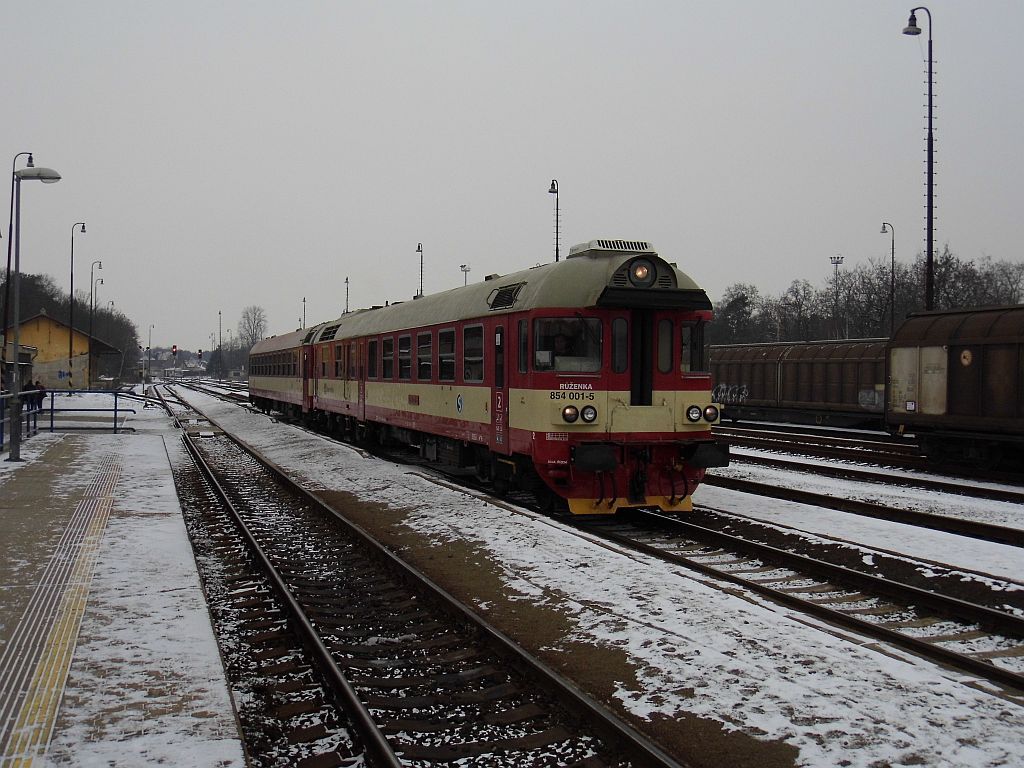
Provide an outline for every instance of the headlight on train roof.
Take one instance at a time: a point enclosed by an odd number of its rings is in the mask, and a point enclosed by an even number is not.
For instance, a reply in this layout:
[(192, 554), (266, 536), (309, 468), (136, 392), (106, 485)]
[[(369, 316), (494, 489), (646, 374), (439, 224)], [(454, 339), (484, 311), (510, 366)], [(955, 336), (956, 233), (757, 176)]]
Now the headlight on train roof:
[(562, 410), (562, 419), (568, 423), (575, 423), (579, 417), (579, 411), (575, 406), (567, 405)]
[(706, 421), (711, 422), (718, 420), (720, 413), (718, 408), (713, 405), (709, 405), (704, 408), (703, 414)]
[(630, 265), (629, 276), (630, 282), (636, 287), (644, 288), (649, 287), (654, 284), (656, 277), (656, 270), (653, 263), (646, 259), (637, 259)]
[(581, 410), (580, 415), (583, 421), (589, 424), (596, 421), (598, 414), (597, 409), (591, 405), (587, 405)]
[(701, 420), (702, 416), (702, 410), (700, 406), (696, 405), (692, 405), (687, 408), (686, 415), (688, 420), (692, 422), (697, 422)]

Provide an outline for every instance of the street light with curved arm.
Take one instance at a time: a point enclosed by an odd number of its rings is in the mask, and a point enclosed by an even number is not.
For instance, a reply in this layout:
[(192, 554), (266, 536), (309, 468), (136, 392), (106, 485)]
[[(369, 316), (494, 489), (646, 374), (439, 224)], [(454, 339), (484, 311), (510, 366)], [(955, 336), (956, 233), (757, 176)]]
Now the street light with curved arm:
[[(88, 343), (88, 356), (86, 368), (87, 378), (87, 389), (91, 389), (91, 364), (92, 360), (91, 349), (91, 344), (93, 336), (93, 320), (96, 301), (96, 284), (104, 284), (103, 278), (96, 278), (92, 282), (90, 298), (89, 334)], [(102, 268), (101, 261), (100, 268)]]
[(890, 339), (894, 333), (894, 306), (895, 284), (895, 271), (894, 242), (895, 238), (893, 225), (883, 221), (881, 229), (881, 234), (891, 233), (891, 270), (890, 293)]
[[(31, 152), (20, 152), (15, 155), (12, 161), (11, 188), (7, 256), (5, 290), (4, 302), (3, 332), (5, 336), (5, 342), (0, 354), (0, 358), (6, 366), (6, 332), (10, 324), (9, 316), (11, 281), (10, 282), (12, 258), (14, 215), (14, 203), (16, 179), (15, 174), (17, 159), (23, 155), (28, 155), (27, 167), (34, 167), (33, 156)], [(6, 375), (5, 369), (0, 375)]]
[(71, 232), (71, 253), (69, 307), (69, 344), (68, 367), (68, 390), (73, 389), (73, 344), (74, 328), (73, 324), (74, 308), (74, 235), (77, 227), (81, 226), (80, 233), (86, 233), (85, 222), (78, 222), (72, 225)]
[(50, 168), (38, 168), (30, 165), (23, 169), (13, 172), (14, 182), (14, 194), (12, 200), (14, 207), (13, 249), (14, 253), (13, 294), (14, 337), (13, 342), (14, 365), (10, 374), (11, 381), (9, 387), (11, 394), (11, 439), (9, 455), (7, 461), (16, 462), (22, 460), (20, 456), (21, 430), (21, 413), (20, 338), (20, 218), (21, 182), (27, 180), (36, 180), (46, 183), (54, 183), (61, 180), (60, 174)]
[(934, 307), (934, 160), (933, 119), (933, 64), (932, 17), (928, 7), (920, 6), (911, 9), (907, 25), (903, 30), (903, 34), (911, 36), (919, 36), (923, 30), (917, 25), (916, 11), (924, 10), (928, 17), (927, 69), (928, 75), (928, 85), (926, 163), (926, 246), (925, 309), (931, 311)]
[(559, 262), (559, 190), (557, 180), (553, 179), (548, 192), (555, 195), (555, 250), (556, 262)]

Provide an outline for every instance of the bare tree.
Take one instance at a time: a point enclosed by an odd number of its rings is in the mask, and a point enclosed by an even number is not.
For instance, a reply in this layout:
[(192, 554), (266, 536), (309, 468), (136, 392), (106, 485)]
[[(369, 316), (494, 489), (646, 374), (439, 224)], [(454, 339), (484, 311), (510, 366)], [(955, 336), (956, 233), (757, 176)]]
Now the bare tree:
[(238, 327), (238, 335), (239, 341), (243, 348), (247, 350), (263, 339), (267, 326), (267, 319), (265, 310), (261, 307), (256, 305), (251, 305), (244, 308)]

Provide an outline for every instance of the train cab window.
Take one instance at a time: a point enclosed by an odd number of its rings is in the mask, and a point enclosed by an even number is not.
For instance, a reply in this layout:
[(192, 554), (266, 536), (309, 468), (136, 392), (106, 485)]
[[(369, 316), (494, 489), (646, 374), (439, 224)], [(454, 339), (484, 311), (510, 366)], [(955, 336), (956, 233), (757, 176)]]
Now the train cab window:
[(520, 320), (518, 323), (518, 369), (519, 373), (523, 374), (527, 373), (529, 356), (528, 349), (528, 320)]
[(378, 375), (378, 341), (375, 339), (369, 341), (367, 347), (367, 378), (376, 379)]
[(661, 373), (671, 373), (673, 362), (672, 353), (673, 340), (674, 335), (673, 330), (674, 322), (670, 319), (661, 319), (658, 324), (657, 356), (658, 364), (658, 368)]
[(613, 372), (618, 373), (624, 373), (628, 368), (628, 321), (624, 318), (615, 318), (612, 322), (612, 364)]
[(390, 380), (394, 378), (394, 341), (393, 337), (387, 337), (382, 339), (382, 348), (381, 352), (382, 362), (382, 379)]
[(463, 368), (464, 374), (463, 381), (468, 382), (481, 382), (483, 378), (484, 367), (483, 360), (483, 326), (464, 327), (463, 334)]
[(450, 329), (444, 330), (438, 332), (438, 357), (439, 372), (438, 380), (444, 382), (451, 382), (455, 380), (455, 331)]
[(601, 369), (602, 355), (602, 332), (601, 321), (595, 318), (560, 317), (556, 318), (541, 318), (534, 321), (533, 335), (534, 341), (534, 370), (564, 372), (596, 372)]
[(432, 333), (421, 333), (417, 335), (417, 379), (421, 381), (428, 381), (431, 379), (432, 361)]
[(681, 372), (708, 372), (704, 343), (704, 323), (699, 321), (694, 323), (683, 323), (682, 328), (681, 361)]
[(399, 336), (398, 343), (398, 365), (399, 379), (408, 380), (412, 379), (411, 361), (412, 357), (411, 344), (412, 346), (411, 336), (407, 335)]

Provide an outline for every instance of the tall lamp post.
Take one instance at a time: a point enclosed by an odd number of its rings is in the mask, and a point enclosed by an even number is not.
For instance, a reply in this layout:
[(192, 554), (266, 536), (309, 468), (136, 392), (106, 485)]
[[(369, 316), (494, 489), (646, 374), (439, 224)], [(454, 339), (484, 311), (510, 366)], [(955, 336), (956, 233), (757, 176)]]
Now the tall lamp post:
[(86, 371), (87, 371), (87, 389), (91, 389), (91, 363), (92, 359), (91, 352), (91, 342), (93, 335), (93, 322), (96, 299), (96, 284), (104, 284), (103, 278), (95, 278), (92, 285), (92, 289), (90, 295), (89, 337), (88, 344), (88, 355)]
[(69, 344), (68, 367), (68, 385), (69, 391), (73, 389), (73, 341), (74, 329), (73, 325), (74, 307), (74, 235), (77, 227), (80, 227), (80, 233), (86, 233), (85, 222), (79, 222), (72, 225), (71, 232), (70, 284), (69, 303)]
[(835, 291), (834, 308), (835, 338), (839, 339), (839, 316), (838, 312), (839, 302), (839, 291), (838, 274), (839, 266), (844, 262), (844, 256), (837, 255), (829, 258), (834, 268), (834, 293)]
[(472, 269), (466, 264), (461, 264), (460, 268), (464, 275), (464, 286), (468, 284), (468, 274)]
[(152, 323), (149, 327), (149, 332), (147, 350), (147, 378), (152, 381), (151, 365), (152, 359), (152, 330), (156, 327)]
[[(95, 288), (94, 268), (102, 269), (102, 260), (94, 260), (90, 266), (90, 273), (89, 336), (87, 340), (86, 382), (87, 389), (91, 387), (91, 345), (93, 330), (93, 316)], [(100, 279), (101, 284), (103, 279)]]
[(423, 297), (423, 248), (422, 243), (418, 243), (416, 251), (419, 255), (420, 267), (420, 274), (419, 291), (417, 295), (419, 297)]
[(894, 333), (894, 307), (895, 285), (895, 255), (894, 240), (895, 242), (894, 227), (890, 224), (883, 221), (881, 229), (881, 234), (891, 233), (891, 269), (890, 292), (890, 339)]
[(556, 263), (559, 259), (559, 192), (557, 180), (552, 179), (548, 192), (555, 195), (555, 251)]
[(933, 91), (933, 63), (932, 18), (928, 8), (922, 6), (911, 9), (907, 26), (903, 30), (904, 35), (919, 36), (923, 30), (917, 26), (916, 11), (922, 10), (928, 15), (927, 74), (928, 99), (927, 108), (926, 181), (926, 247), (925, 310), (934, 309), (934, 193)]
[[(218, 314), (218, 359), (219, 363), (218, 367), (219, 381), (223, 379), (223, 370), (224, 366), (223, 359), (222, 332), (222, 313), (219, 309)], [(305, 315), (305, 297), (304, 300), (304, 317)], [(303, 325), (305, 325), (305, 316), (304, 321)]]
[(14, 184), (14, 194), (11, 199), (14, 209), (14, 230), (13, 241), (14, 261), (13, 286), (13, 314), (14, 330), (13, 349), (14, 363), (9, 374), (9, 384), (8, 388), (11, 393), (11, 434), (10, 451), (7, 461), (16, 462), (22, 460), (20, 456), (21, 430), (21, 396), (20, 345), (20, 228), (21, 182), (25, 180), (36, 180), (46, 183), (54, 183), (60, 181), (61, 175), (52, 169), (33, 166), (30, 153), (28, 167), (13, 172)]
[(27, 167), (34, 167), (32, 152), (20, 152), (15, 155), (12, 162), (11, 188), (10, 203), (6, 273), (7, 279), (5, 283), (3, 327), (4, 345), (0, 350), (0, 354), (4, 367), (0, 372), (0, 376), (6, 377), (7, 347), (7, 330), (10, 326), (10, 313), (11, 271), (13, 252), (14, 205), (16, 179), (15, 174), (17, 159), (24, 155), (28, 155)]

